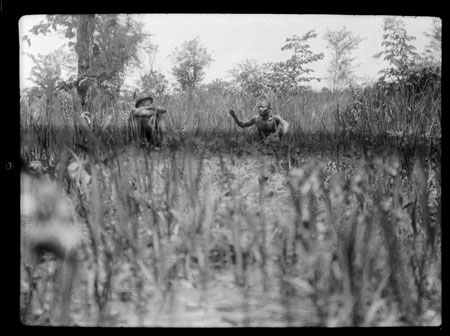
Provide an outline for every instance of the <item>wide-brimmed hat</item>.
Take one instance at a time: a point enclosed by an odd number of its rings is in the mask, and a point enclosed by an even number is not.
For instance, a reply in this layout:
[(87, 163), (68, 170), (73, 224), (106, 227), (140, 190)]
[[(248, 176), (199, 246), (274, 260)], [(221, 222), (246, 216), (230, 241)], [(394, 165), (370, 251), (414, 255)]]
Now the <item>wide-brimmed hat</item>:
[(149, 100), (150, 100), (151, 103), (153, 103), (153, 98), (150, 96), (143, 96), (138, 99), (137, 100), (135, 104), (135, 108), (138, 108), (144, 101)]

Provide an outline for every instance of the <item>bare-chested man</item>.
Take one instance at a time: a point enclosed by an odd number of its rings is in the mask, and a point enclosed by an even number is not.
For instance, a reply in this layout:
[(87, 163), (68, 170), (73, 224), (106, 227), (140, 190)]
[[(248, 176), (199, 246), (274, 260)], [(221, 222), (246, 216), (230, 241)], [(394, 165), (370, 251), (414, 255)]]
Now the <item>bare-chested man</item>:
[(276, 114), (272, 114), (271, 104), (266, 100), (262, 100), (258, 105), (258, 109), (259, 115), (256, 115), (246, 122), (239, 120), (234, 111), (235, 110), (230, 109), (229, 113), (233, 118), (238, 126), (243, 128), (250, 127), (255, 125), (258, 131), (260, 138), (263, 139), (273, 134), (278, 134), (280, 138), (285, 135), (286, 135), (289, 129), (289, 123), (280, 116)]

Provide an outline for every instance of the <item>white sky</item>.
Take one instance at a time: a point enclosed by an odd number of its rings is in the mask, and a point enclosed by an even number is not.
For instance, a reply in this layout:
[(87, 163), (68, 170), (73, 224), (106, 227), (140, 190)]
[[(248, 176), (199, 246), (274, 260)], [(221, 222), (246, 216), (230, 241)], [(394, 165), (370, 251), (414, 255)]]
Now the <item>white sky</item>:
[[(324, 52), (325, 58), (309, 66), (315, 70), (314, 76), (324, 78), (330, 61), (329, 50), (323, 37), (327, 30), (339, 30), (345, 27), (354, 34), (366, 38), (354, 52), (356, 68), (355, 75), (375, 80), (378, 76), (377, 72), (386, 66), (385, 62), (373, 58), (374, 54), (382, 50), (383, 16), (319, 15), (213, 14), (138, 14), (133, 17), (145, 24), (144, 30), (152, 35), (151, 41), (159, 47), (153, 67), (164, 74), (170, 81), (174, 81), (171, 71), (172, 65), (168, 56), (185, 41), (199, 37), (201, 43), (211, 55), (214, 61), (206, 70), (204, 84), (218, 78), (229, 80), (227, 72), (236, 64), (248, 59), (254, 59), (259, 64), (284, 60), (290, 55), (287, 51), (280, 51), (287, 37), (295, 35), (301, 36), (313, 29), (319, 36), (310, 40), (311, 50), (315, 53)], [(19, 22), (19, 39), (26, 33), (31, 39), (31, 47), (25, 42), (21, 41), (21, 52), (27, 52), (35, 55), (48, 53), (68, 42), (55, 35), (39, 36), (29, 35), (29, 29), (43, 19), (44, 15), (24, 16)], [(423, 33), (432, 31), (432, 17), (400, 17), (406, 25), (407, 33), (417, 38), (412, 42), (420, 54), (430, 40)], [(21, 56), (20, 64), (21, 76), (21, 87), (31, 86), (31, 82), (25, 79), (29, 76), (33, 64), (27, 56)], [(324, 79), (319, 83), (311, 82), (312, 87), (319, 89), (329, 84)], [(131, 76), (126, 80), (126, 84), (133, 84), (136, 78)], [(148, 68), (150, 64), (143, 64)]]

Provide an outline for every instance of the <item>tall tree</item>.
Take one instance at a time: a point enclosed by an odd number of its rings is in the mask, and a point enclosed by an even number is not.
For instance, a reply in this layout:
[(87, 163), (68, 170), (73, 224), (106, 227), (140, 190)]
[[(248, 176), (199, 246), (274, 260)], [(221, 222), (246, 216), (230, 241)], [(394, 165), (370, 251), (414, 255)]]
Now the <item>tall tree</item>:
[(328, 70), (329, 80), (331, 86), (331, 90), (335, 91), (351, 83), (354, 79), (353, 70), (354, 65), (353, 64), (355, 58), (351, 57), (351, 53), (358, 48), (360, 42), (364, 40), (364, 38), (354, 35), (344, 27), (343, 29), (336, 31), (327, 31), (323, 38), (327, 41), (327, 48), (332, 50), (332, 56)]
[[(105, 14), (101, 15), (92, 15), (47, 15), (45, 19), (30, 29), (30, 33), (35, 35), (55, 32), (68, 39), (68, 46), (74, 50), (78, 58), (78, 79), (88, 76), (95, 79), (98, 85), (107, 80), (114, 85), (116, 93), (123, 83), (123, 77), (126, 67), (138, 63), (138, 51), (141, 47), (147, 51), (154, 47), (148, 39), (149, 35), (144, 33), (142, 24), (134, 20), (128, 15)], [(26, 35), (22, 38), (30, 43), (30, 38)]]
[(182, 90), (191, 92), (203, 79), (205, 74), (204, 69), (213, 61), (211, 55), (207, 52), (206, 48), (202, 46), (198, 37), (192, 40), (184, 42), (180, 47), (175, 49), (171, 56), (174, 66), (171, 71), (180, 85)]
[(411, 44), (411, 41), (415, 40), (415, 36), (409, 36), (406, 31), (404, 22), (398, 18), (392, 17), (384, 18), (384, 24), (383, 29), (384, 31), (382, 44), (384, 50), (374, 55), (375, 58), (382, 58), (389, 63), (389, 67), (381, 70), (379, 73), (382, 75), (380, 80), (384, 81), (388, 79), (397, 81), (398, 82), (403, 82), (407, 77), (410, 69), (417, 63), (419, 56), (414, 45)]
[(315, 71), (308, 66), (324, 58), (324, 53), (314, 53), (308, 41), (313, 38), (317, 38), (317, 34), (313, 29), (302, 36), (295, 35), (286, 39), (286, 44), (280, 49), (294, 52), (288, 60), (281, 62), (264, 64), (267, 69), (265, 76), (265, 81), (270, 88), (279, 96), (294, 95), (306, 88), (305, 83), (315, 80), (320, 81), (320, 78), (309, 76)]
[(78, 15), (77, 18), (78, 23), (77, 26), (77, 35), (76, 33), (77, 42), (75, 48), (78, 58), (78, 76), (81, 77), (81, 76), (93, 74), (94, 71), (93, 66), (93, 45), (94, 23), (95, 15), (90, 14), (88, 15)]

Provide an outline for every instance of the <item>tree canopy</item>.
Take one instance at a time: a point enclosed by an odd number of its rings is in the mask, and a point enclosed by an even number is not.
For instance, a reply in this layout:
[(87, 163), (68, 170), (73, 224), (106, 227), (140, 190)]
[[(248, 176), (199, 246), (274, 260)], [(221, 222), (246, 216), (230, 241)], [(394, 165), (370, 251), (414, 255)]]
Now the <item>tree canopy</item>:
[(394, 80), (401, 81), (405, 79), (411, 66), (415, 64), (419, 57), (419, 54), (415, 51), (416, 47), (410, 42), (417, 39), (413, 36), (408, 35), (403, 21), (394, 17), (389, 17), (384, 19), (383, 31), (384, 30), (382, 45), (384, 50), (374, 55), (375, 58), (382, 58), (389, 63), (389, 67), (381, 70), (379, 73), (382, 75), (380, 80)]
[[(78, 77), (86, 75), (97, 77), (99, 84), (108, 80), (118, 91), (123, 83), (123, 77), (126, 67), (135, 65), (139, 62), (138, 50), (143, 49), (151, 53), (155, 48), (149, 39), (149, 35), (143, 32), (143, 25), (135, 20), (129, 15), (107, 14), (101, 15), (49, 15), (37, 25), (33, 26), (29, 32), (35, 35), (46, 35), (53, 32), (61, 35), (68, 40), (67, 44), (76, 53), (78, 60)], [(22, 39), (31, 44), (29, 36), (25, 35)]]
[(329, 81), (331, 85), (331, 90), (334, 91), (343, 87), (351, 83), (354, 79), (353, 72), (353, 63), (355, 59), (351, 57), (352, 51), (358, 48), (360, 42), (364, 40), (363, 38), (354, 35), (344, 27), (343, 29), (336, 31), (327, 31), (323, 38), (328, 42), (327, 47), (332, 51), (330, 65), (328, 69)]
[(205, 47), (202, 46), (198, 37), (189, 41), (185, 41), (181, 46), (175, 49), (171, 56), (174, 66), (171, 71), (180, 85), (183, 91), (194, 89), (204, 78), (205, 73), (204, 69), (213, 61), (211, 56), (208, 52)]

